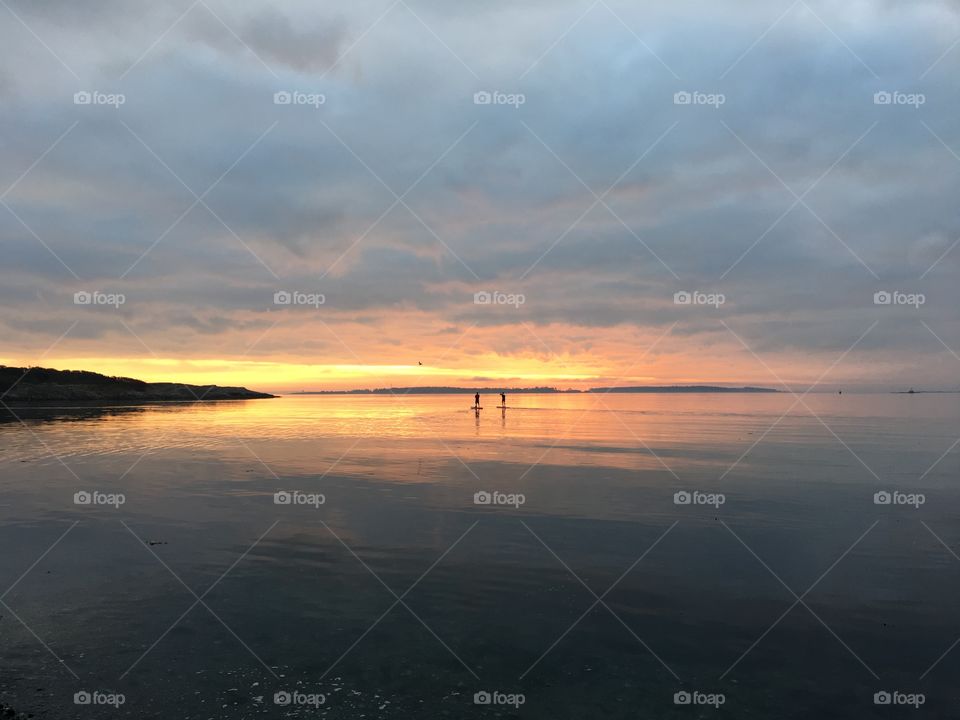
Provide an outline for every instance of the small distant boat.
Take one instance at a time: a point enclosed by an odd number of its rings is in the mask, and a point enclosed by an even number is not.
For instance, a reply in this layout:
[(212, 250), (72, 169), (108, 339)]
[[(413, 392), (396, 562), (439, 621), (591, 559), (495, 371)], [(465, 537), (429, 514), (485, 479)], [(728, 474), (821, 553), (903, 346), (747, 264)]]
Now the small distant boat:
[(915, 390), (911, 387), (908, 392), (907, 394), (915, 394)]

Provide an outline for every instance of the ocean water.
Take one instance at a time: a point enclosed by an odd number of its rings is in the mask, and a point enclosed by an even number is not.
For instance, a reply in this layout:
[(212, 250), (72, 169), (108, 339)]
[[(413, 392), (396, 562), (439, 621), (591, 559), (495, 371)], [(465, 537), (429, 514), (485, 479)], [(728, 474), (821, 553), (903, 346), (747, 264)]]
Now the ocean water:
[(416, 718), (806, 718), (957, 717), (960, 712), (960, 557), (960, 405), (956, 395), (793, 395), (785, 394), (516, 395), (501, 412), (490, 395), (478, 417), (468, 396), (300, 396), (256, 401), (101, 408), (15, 408), (0, 424), (0, 704), (40, 718), (252, 718), (257, 717)]

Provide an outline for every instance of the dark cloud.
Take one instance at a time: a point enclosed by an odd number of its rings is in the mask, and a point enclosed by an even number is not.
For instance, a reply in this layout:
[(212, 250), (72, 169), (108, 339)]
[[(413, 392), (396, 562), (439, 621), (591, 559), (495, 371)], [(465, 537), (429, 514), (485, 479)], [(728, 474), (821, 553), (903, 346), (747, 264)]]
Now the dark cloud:
[(269, 67), (277, 66), (273, 71), (288, 70), (304, 73), (313, 73), (331, 68), (341, 53), (348, 39), (346, 23), (343, 18), (290, 17), (273, 7), (264, 8), (247, 17), (236, 18), (235, 14), (220, 14), (230, 11), (230, 6), (215, 9), (215, 13), (199, 11), (189, 24), (189, 36), (222, 52), (233, 54), (254, 53)]

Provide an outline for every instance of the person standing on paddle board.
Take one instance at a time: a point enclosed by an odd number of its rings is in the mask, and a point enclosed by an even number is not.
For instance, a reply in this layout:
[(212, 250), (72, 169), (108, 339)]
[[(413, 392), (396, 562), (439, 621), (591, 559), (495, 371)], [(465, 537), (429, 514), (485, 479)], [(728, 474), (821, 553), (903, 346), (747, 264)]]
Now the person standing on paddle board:
[(503, 392), (500, 393), (501, 399), (501, 407), (505, 408), (506, 404), (505, 393)]
[(480, 399), (480, 395), (478, 391), (475, 395), (475, 408), (479, 408)]

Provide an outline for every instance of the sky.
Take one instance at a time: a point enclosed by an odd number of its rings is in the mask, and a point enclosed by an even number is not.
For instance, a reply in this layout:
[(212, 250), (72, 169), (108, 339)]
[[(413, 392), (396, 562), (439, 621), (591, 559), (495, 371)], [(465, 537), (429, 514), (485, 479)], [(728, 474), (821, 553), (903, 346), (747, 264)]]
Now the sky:
[(163, 0), (135, 5), (114, 0), (1, 0), (0, 10), (0, 364), (82, 369), (159, 381), (236, 384), (269, 391), (422, 385), (586, 387), (701, 383), (860, 390), (960, 388), (960, 219), (956, 205), (960, 180), (960, 3), (953, 0), (664, 2), (600, 0), (463, 3), (434, 0), (354, 0), (349, 3)]

